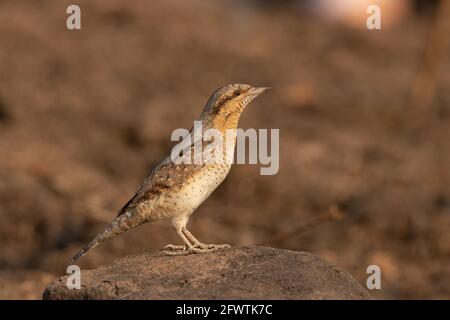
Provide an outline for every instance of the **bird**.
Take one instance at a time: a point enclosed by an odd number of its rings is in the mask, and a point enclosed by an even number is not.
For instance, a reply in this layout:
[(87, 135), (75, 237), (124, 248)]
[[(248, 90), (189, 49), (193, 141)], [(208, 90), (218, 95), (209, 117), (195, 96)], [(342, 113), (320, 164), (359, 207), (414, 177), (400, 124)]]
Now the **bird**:
[[(73, 256), (72, 262), (75, 262), (88, 251), (103, 242), (140, 225), (145, 223), (163, 219), (171, 219), (172, 226), (184, 245), (167, 245), (164, 252), (168, 255), (183, 255), (195, 253), (205, 253), (231, 247), (227, 244), (206, 244), (199, 241), (186, 227), (189, 219), (192, 214), (226, 178), (231, 168), (231, 159), (234, 155), (234, 150), (236, 143), (236, 131), (240, 117), (246, 107), (251, 101), (270, 88), (266, 87), (256, 87), (246, 84), (228, 84), (214, 91), (208, 100), (198, 120), (202, 124), (202, 133), (194, 129), (195, 125), (183, 139), (180, 152), (175, 156), (173, 152), (158, 165), (153, 170), (144, 180), (133, 196), (122, 207), (113, 221), (89, 243)], [(208, 145), (216, 139), (206, 140), (204, 134), (209, 130), (217, 133), (225, 141), (222, 148), (227, 151), (219, 156), (223, 161), (188, 161), (200, 155), (205, 155)], [(197, 148), (199, 140), (203, 148)], [(227, 132), (233, 132), (228, 138)]]

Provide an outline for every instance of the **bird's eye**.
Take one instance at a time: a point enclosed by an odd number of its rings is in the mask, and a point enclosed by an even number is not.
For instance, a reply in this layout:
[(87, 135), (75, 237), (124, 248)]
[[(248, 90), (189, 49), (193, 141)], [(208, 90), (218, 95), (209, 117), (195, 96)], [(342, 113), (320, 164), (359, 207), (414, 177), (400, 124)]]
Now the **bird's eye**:
[(239, 90), (237, 90), (234, 92), (234, 96), (239, 96), (241, 94)]

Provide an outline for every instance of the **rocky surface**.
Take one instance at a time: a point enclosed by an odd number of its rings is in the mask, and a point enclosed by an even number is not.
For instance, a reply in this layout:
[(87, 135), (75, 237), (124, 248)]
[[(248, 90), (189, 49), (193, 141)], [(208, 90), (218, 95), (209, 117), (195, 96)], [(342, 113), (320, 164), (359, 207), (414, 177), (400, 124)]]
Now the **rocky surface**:
[(81, 271), (81, 290), (69, 290), (66, 286), (67, 275), (50, 283), (43, 294), (43, 299), (366, 299), (370, 298), (368, 292), (349, 274), (320, 258), (309, 253), (263, 247), (243, 247), (228, 249), (207, 254), (200, 254), (174, 257), (163, 255), (159, 250), (116, 260), (111, 264), (92, 270)]

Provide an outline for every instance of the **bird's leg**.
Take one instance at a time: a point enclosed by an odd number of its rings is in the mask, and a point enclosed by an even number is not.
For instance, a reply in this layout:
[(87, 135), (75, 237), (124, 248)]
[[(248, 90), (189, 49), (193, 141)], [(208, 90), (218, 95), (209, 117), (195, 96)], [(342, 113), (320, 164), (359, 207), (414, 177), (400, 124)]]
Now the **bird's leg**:
[(185, 226), (182, 231), (184, 232), (189, 239), (190, 240), (193, 242), (195, 247), (201, 248), (206, 249), (204, 248), (209, 248), (209, 245), (207, 244), (202, 243), (192, 235), (193, 234), (189, 232)]
[(172, 219), (172, 226), (183, 241), (185, 245), (171, 245), (173, 244), (166, 245), (164, 249), (169, 250), (185, 251), (187, 249), (192, 245), (180, 231), (184, 228), (188, 221), (188, 218), (182, 216)]
[[(200, 248), (193, 246), (185, 236), (182, 231), (181, 227), (177, 232), (177, 233), (186, 245), (185, 247), (184, 245), (182, 250), (164, 251), (165, 254), (175, 256), (182, 255), (186, 255), (194, 253), (206, 253), (214, 251), (214, 249), (204, 248)], [(172, 246), (175, 247), (177, 246)]]
[(205, 244), (201, 242), (196, 238), (193, 235), (190, 231), (189, 232), (185, 226), (183, 229), (183, 231), (189, 239), (193, 242), (195, 247), (203, 249), (219, 249), (230, 248), (230, 245), (226, 244), (218, 244), (220, 245), (214, 244)]
[(177, 234), (178, 234), (185, 244), (186, 245), (172, 245), (170, 244), (165, 247), (165, 249), (174, 250), (172, 251), (164, 251), (165, 254), (170, 255), (185, 255), (191, 253), (191, 252), (187, 251), (191, 248), (194, 248), (192, 244), (189, 241), (184, 235), (182, 232), (182, 228), (176, 228)]
[[(219, 248), (209, 248), (209, 246), (201, 243), (190, 234), (190, 232), (186, 230), (187, 218), (185, 217), (180, 217), (172, 220), (172, 224), (180, 238), (181, 238), (185, 245), (186, 246), (181, 246), (169, 245), (164, 248), (173, 250), (169, 251), (164, 251), (165, 254), (170, 255), (185, 255), (193, 253), (205, 253), (214, 251)], [(185, 231), (197, 247), (193, 245), (186, 237), (183, 233)], [(200, 247), (201, 244), (205, 247)]]

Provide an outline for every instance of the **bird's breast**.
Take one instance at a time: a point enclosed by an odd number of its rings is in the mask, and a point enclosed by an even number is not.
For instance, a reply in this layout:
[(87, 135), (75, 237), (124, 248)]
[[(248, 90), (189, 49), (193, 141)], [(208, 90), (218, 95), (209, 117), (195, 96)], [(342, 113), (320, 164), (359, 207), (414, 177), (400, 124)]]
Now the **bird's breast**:
[(219, 186), (229, 173), (230, 165), (224, 164), (209, 164), (211, 165), (206, 165), (200, 170), (194, 174), (188, 179), (186, 181), (178, 192), (177, 199), (178, 205), (185, 214), (190, 214), (207, 199), (214, 190)]

